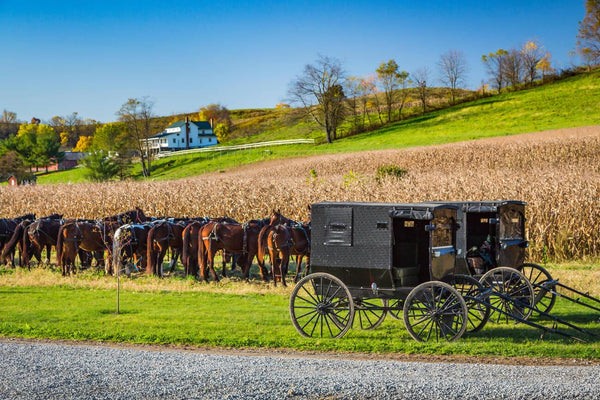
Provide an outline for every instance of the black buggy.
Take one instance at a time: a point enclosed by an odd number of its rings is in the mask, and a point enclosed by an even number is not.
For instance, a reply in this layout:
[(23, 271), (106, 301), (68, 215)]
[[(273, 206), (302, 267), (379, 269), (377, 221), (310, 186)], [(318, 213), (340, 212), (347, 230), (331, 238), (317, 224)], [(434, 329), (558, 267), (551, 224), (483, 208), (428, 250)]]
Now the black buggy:
[(299, 281), (292, 292), (290, 300), (290, 317), (297, 331), (305, 337), (341, 337), (351, 328), (372, 329), (380, 325), (387, 314), (399, 318), (401, 314), (409, 334), (417, 341), (441, 340), (454, 341), (467, 332), (474, 332), (482, 328), (493, 313), (506, 320), (521, 322), (551, 332), (573, 337), (569, 334), (526, 320), (533, 311), (543, 316), (587, 334), (592, 334), (536, 308), (541, 296), (556, 296), (555, 285), (570, 289), (547, 276), (542, 283), (534, 287), (522, 272), (527, 264), (523, 264), (526, 248), (524, 202), (504, 202), (399, 204), (391, 203), (348, 203), (326, 202), (313, 204), (311, 208), (312, 239), (311, 244), (311, 274)]
[(403, 303), (403, 316), (409, 333), (417, 340), (427, 340), (432, 337), (456, 340), (463, 334), (467, 326), (467, 306), (459, 291), (441, 280), (454, 274), (456, 249), (455, 244), (457, 206), (442, 204), (324, 203), (318, 203), (311, 206), (312, 237), (311, 242), (311, 273), (299, 282), (293, 290), (290, 302), (290, 313), (293, 324), (304, 337), (342, 337), (356, 322), (362, 330), (379, 326), (390, 307), (399, 312), (399, 304)]

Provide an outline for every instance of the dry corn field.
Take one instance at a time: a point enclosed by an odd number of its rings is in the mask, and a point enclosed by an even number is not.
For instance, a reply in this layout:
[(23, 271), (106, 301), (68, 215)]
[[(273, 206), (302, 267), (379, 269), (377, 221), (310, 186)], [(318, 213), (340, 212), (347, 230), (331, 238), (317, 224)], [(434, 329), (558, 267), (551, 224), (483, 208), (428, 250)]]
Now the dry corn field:
[[(167, 182), (126, 182), (7, 188), (0, 188), (0, 217), (10, 217), (34, 211), (38, 216), (58, 212), (67, 217), (97, 218), (140, 206), (148, 216), (230, 216), (241, 221), (268, 216), (270, 209), (277, 208), (288, 217), (303, 220), (308, 218), (310, 203), (322, 201), (415, 202), (433, 200), (480, 200), (511, 199), (527, 201), (528, 235), (531, 242), (530, 259), (537, 262), (543, 258), (559, 261), (600, 257), (600, 126), (542, 132), (429, 147), (317, 156), (308, 158), (268, 162), (231, 171)], [(407, 169), (408, 174), (401, 178), (388, 178), (377, 182), (375, 175), (378, 167), (391, 164)]]

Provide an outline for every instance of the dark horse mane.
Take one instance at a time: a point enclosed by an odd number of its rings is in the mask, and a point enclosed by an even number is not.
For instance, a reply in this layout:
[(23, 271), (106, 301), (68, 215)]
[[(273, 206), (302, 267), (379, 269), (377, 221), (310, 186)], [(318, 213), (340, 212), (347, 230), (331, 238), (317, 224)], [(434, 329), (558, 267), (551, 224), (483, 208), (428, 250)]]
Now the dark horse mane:
[(117, 222), (122, 224), (133, 223), (142, 223), (147, 221), (148, 219), (140, 207), (136, 207), (135, 209), (123, 212), (119, 214), (103, 218), (102, 221), (107, 222)]
[(36, 218), (35, 213), (31, 213), (27, 214), (13, 218), (11, 219), (18, 224), (24, 220), (35, 220)]

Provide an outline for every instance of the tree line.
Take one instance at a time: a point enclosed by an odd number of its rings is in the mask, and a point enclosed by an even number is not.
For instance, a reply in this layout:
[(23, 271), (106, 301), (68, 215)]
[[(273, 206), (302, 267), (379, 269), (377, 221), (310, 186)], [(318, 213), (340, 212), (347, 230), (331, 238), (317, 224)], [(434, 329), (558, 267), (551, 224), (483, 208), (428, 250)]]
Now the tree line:
[[(4, 109), (0, 121), (0, 179), (4, 180), (13, 174), (20, 180), (31, 180), (34, 170), (47, 168), (64, 160), (64, 150), (89, 153), (82, 161), (89, 179), (99, 181), (115, 178), (125, 179), (131, 176), (131, 172), (134, 161), (140, 163), (143, 177), (151, 176), (152, 154), (146, 146), (146, 139), (154, 135), (168, 125), (179, 120), (182, 116), (157, 117), (153, 111), (154, 103), (146, 97), (128, 99), (116, 113), (117, 121), (104, 124), (94, 120), (81, 118), (77, 112), (64, 116), (56, 116), (44, 123), (39, 119), (34, 117), (29, 123), (18, 121), (16, 113)], [(185, 115), (200, 120), (213, 121), (215, 133), (220, 141), (226, 140), (232, 127), (229, 109), (219, 104), (210, 104), (200, 108), (198, 112)]]

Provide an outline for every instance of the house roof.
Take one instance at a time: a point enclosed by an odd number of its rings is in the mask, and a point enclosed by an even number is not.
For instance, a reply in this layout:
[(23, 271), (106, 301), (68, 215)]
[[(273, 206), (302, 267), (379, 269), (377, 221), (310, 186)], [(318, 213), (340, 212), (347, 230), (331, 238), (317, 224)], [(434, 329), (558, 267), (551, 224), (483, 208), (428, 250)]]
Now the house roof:
[[(159, 138), (167, 136), (174, 134), (173, 132), (167, 132), (168, 129), (181, 127), (185, 126), (185, 121), (177, 121), (168, 126), (165, 130), (161, 132), (156, 135), (152, 136), (152, 138)], [(196, 126), (200, 130), (212, 130), (212, 128), (209, 121), (190, 121), (190, 123)]]
[[(212, 129), (212, 128), (209, 121), (190, 121), (190, 124), (192, 124), (196, 125), (198, 129)], [(185, 125), (185, 121), (179, 121), (172, 124), (165, 129), (167, 129), (179, 127), (183, 127)]]

